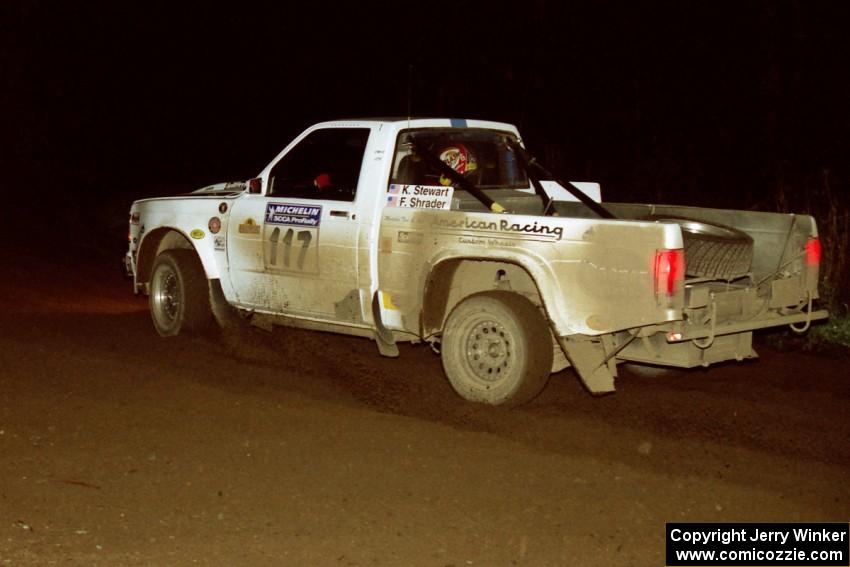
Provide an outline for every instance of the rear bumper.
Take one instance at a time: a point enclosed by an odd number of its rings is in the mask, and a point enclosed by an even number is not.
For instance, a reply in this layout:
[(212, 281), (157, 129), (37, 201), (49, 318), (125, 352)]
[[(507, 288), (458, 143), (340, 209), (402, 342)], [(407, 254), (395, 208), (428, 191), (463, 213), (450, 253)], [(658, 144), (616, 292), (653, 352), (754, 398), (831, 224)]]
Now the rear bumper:
[(805, 323), (828, 318), (829, 314), (827, 310), (819, 310), (809, 313), (798, 313), (783, 315), (776, 313), (757, 319), (741, 321), (732, 321), (719, 323), (713, 327), (710, 325), (692, 326), (679, 322), (674, 323), (672, 331), (667, 334), (667, 341), (671, 343), (683, 342), (698, 339), (704, 339), (712, 337), (745, 332), (772, 327)]
[(799, 312), (784, 314), (772, 312), (747, 320), (736, 320), (720, 322), (712, 326), (710, 322), (696, 326), (679, 320), (665, 329), (629, 341), (616, 357), (621, 360), (667, 366), (686, 368), (705, 366), (729, 360), (741, 361), (759, 356), (752, 347), (752, 334), (754, 330), (787, 325), (797, 325), (799, 331), (805, 330), (811, 322), (829, 317), (826, 309), (810, 312)]

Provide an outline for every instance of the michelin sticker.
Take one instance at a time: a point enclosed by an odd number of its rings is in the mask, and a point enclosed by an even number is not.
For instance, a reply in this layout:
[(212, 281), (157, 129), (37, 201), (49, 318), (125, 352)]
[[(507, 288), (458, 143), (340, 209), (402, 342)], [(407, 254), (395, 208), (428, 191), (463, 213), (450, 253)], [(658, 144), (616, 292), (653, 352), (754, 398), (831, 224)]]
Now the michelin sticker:
[(452, 187), (419, 185), (391, 184), (388, 190), (386, 204), (390, 207), (445, 210), (450, 210), (454, 188)]
[(321, 219), (321, 206), (279, 203), (269, 203), (266, 209), (265, 220), (266, 224), (286, 225), (310, 227), (319, 227)]

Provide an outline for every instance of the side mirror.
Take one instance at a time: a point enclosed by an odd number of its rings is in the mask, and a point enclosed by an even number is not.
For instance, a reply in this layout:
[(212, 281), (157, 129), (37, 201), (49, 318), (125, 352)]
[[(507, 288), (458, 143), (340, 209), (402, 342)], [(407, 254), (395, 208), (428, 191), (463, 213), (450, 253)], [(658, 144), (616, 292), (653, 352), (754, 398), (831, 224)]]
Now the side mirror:
[(248, 192), (252, 194), (257, 194), (261, 193), (262, 189), (262, 178), (253, 178), (248, 181)]

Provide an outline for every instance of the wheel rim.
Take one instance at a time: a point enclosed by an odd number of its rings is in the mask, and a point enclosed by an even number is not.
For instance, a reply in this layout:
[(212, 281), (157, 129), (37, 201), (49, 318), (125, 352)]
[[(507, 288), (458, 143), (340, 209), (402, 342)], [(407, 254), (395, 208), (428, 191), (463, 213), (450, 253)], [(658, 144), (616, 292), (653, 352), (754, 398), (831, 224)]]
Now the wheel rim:
[(514, 339), (505, 326), (496, 321), (487, 319), (475, 323), (469, 331), (466, 340), (466, 362), (473, 373), (477, 378), (486, 383), (493, 384), (506, 376), (513, 366), (515, 357), (513, 355)]
[(177, 319), (182, 299), (182, 294), (177, 276), (174, 271), (167, 267), (163, 267), (158, 273), (154, 281), (154, 287), (152, 295), (157, 317), (160, 321), (167, 324), (173, 322)]

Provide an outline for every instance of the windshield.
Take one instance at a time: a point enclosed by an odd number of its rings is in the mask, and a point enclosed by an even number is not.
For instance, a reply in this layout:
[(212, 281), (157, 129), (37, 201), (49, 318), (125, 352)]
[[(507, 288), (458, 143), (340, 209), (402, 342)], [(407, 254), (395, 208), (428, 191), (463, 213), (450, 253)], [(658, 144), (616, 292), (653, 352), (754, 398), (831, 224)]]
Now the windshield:
[(518, 165), (514, 151), (510, 149), (509, 141), (517, 141), (512, 133), (481, 129), (428, 128), (405, 130), (400, 133), (397, 144), (390, 183), (395, 184), (437, 186), (453, 185), (452, 180), (414, 152), (414, 145), (440, 159), (471, 184), (482, 190), (498, 188), (524, 189), (528, 187), (527, 175)]

